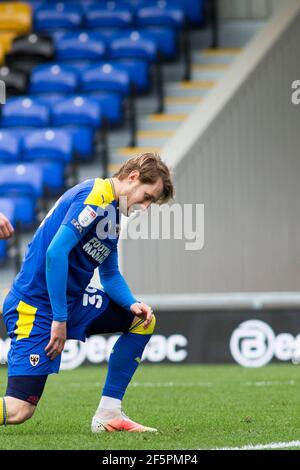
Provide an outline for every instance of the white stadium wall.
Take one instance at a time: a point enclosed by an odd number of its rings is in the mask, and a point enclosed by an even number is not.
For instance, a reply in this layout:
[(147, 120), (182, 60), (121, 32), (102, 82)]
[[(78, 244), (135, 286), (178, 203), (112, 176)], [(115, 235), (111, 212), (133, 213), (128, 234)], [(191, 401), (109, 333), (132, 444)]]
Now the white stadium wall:
[(197, 108), (163, 150), (163, 157), (175, 171), (176, 203), (204, 204), (204, 248), (198, 251), (185, 251), (186, 240), (126, 240), (121, 243), (121, 266), (129, 284), (137, 294), (151, 294), (257, 292), (299, 291), (300, 223), (300, 203), (299, 192), (300, 170), (300, 106), (292, 103), (292, 83), (300, 77), (300, 1), (286, 0), (284, 4), (258, 33), (217, 86)]
[(273, 14), (275, 10), (283, 4), (286, 0), (219, 0), (219, 14), (221, 19), (260, 19), (269, 18)]

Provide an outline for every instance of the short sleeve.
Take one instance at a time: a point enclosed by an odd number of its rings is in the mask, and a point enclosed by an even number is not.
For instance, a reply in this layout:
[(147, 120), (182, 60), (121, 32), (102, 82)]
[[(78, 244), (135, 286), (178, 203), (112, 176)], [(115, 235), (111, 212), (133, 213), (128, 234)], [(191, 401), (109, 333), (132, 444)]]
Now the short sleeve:
[(115, 197), (110, 180), (108, 179), (104, 179), (96, 178), (93, 182), (93, 186), (88, 185), (87, 187), (78, 192), (75, 196), (61, 224), (71, 228), (76, 234), (79, 239), (83, 238), (86, 233), (93, 227), (96, 220), (103, 216), (103, 210), (113, 202)]

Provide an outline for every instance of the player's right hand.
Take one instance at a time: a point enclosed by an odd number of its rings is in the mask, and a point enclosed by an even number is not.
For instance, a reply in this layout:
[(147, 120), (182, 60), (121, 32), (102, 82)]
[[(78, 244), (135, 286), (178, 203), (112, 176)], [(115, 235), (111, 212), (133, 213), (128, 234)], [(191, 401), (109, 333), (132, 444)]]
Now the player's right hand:
[(13, 234), (14, 233), (14, 229), (7, 218), (3, 215), (5, 214), (0, 213), (0, 239), (6, 239), (10, 238)]
[(137, 302), (137, 303), (132, 304), (130, 308), (131, 312), (135, 314), (137, 316), (144, 319), (144, 320), (143, 326), (145, 330), (148, 327), (152, 320), (153, 315), (153, 311), (151, 307), (150, 306), (146, 304), (141, 302)]
[(62, 353), (66, 340), (66, 321), (62, 322), (57, 321), (53, 321), (52, 323), (51, 330), (51, 335), (50, 340), (48, 344), (45, 349), (46, 352), (48, 357), (52, 360), (54, 360), (58, 355)]

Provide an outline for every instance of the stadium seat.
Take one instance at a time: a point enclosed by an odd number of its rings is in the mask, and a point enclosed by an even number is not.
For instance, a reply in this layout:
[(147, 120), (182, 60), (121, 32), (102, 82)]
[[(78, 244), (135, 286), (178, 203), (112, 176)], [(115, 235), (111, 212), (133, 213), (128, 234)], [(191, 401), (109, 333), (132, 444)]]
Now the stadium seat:
[(149, 63), (143, 60), (135, 59), (130, 59), (122, 58), (120, 59), (116, 59), (116, 63), (124, 68), (128, 73), (131, 81), (135, 86), (135, 90), (137, 94), (143, 94), (149, 91), (151, 86), (150, 65)]
[(175, 59), (178, 54), (177, 39), (177, 32), (184, 29), (185, 21), (184, 11), (180, 8), (169, 4), (163, 0), (157, 0), (140, 5), (137, 9), (136, 14), (136, 23), (138, 28), (147, 28), (147, 30), (153, 34), (157, 42), (159, 48), (164, 57), (168, 59)]
[(2, 109), (2, 118), (0, 122), (1, 127), (46, 127), (49, 123), (49, 110), (46, 104), (40, 100), (23, 97), (9, 99)]
[(52, 108), (52, 124), (56, 126), (89, 126), (95, 129), (101, 128), (102, 122), (102, 118), (101, 109), (96, 100), (82, 96), (75, 96), (70, 98), (64, 99), (54, 104)]
[(38, 32), (62, 29), (63, 30), (75, 30), (80, 28), (83, 16), (83, 11), (79, 2), (59, 2), (55, 3), (47, 2), (48, 3), (43, 3), (34, 10), (34, 29)]
[[(88, 127), (69, 127), (62, 129), (66, 132), (71, 136), (73, 144), (73, 151), (77, 158), (83, 161), (87, 161), (93, 157), (94, 132), (92, 128)], [(15, 136), (21, 139), (21, 143), (27, 136), (27, 135), (36, 130), (35, 128), (24, 128), (16, 127), (11, 130)], [(39, 128), (39, 130), (44, 131), (52, 130), (57, 131), (58, 129), (54, 127), (47, 127), (43, 128)], [(54, 101), (56, 102), (61, 101), (61, 96), (59, 96), (59, 100)]]
[(16, 161), (19, 157), (20, 151), (20, 138), (11, 131), (0, 130), (0, 162), (12, 162)]
[(74, 150), (76, 155), (86, 160), (90, 158), (93, 153), (93, 142), (103, 143), (101, 151), (104, 165), (106, 169), (108, 163), (107, 146), (106, 136), (104, 123), (100, 105), (96, 100), (85, 96), (74, 96), (60, 101), (52, 105), (52, 124), (55, 126), (63, 126), (72, 131)]
[[(162, 3), (165, 3), (168, 7), (173, 8), (179, 8), (183, 10), (187, 19), (191, 25), (198, 26), (202, 24), (204, 17), (204, 8), (206, 0), (163, 0)], [(145, 6), (149, 5), (149, 0), (125, 0), (136, 9)]]
[(110, 2), (96, 3), (92, 4), (86, 8), (85, 15), (85, 22), (88, 29), (109, 27), (112, 28), (129, 28), (133, 26), (133, 9), (130, 4), (126, 4), (125, 2), (119, 4), (115, 1), (108, 1)]
[(14, 32), (6, 32), (0, 31), (0, 44), (3, 48), (4, 52), (5, 53), (9, 52), (10, 49), (12, 44), (13, 39), (16, 37), (16, 33)]
[(111, 125), (120, 125), (123, 120), (123, 103), (127, 104), (131, 127), (131, 138), (130, 145), (133, 146), (135, 142), (136, 125), (135, 123), (136, 119), (135, 110), (134, 96), (129, 75), (126, 70), (122, 66), (111, 63), (103, 63), (86, 69), (82, 72), (80, 84), (81, 91), (85, 93), (92, 93), (92, 97), (100, 103), (103, 114)]
[(3, 64), (5, 56), (5, 53), (4, 48), (0, 43), (0, 65)]
[(54, 59), (54, 47), (51, 37), (34, 34), (23, 36), (21, 36), (14, 39), (12, 44), (11, 51), (6, 56), (6, 64), (11, 65), (14, 69), (23, 71), (27, 73), (31, 73), (32, 68), (41, 63), (51, 61)]
[(164, 0), (148, 0), (147, 2), (137, 7), (136, 14), (136, 21), (138, 26), (144, 25), (149, 26), (168, 26), (174, 28), (179, 29), (183, 28), (184, 24), (184, 12), (182, 8), (175, 4), (175, 6), (171, 3)]
[(23, 157), (24, 161), (35, 161), (43, 171), (45, 189), (47, 189), (47, 195), (55, 195), (62, 191), (65, 187), (65, 174), (66, 166), (72, 162), (72, 137), (68, 132), (61, 130), (48, 129), (46, 130), (38, 130), (30, 132), (24, 137), (23, 144)]
[[(182, 49), (184, 54), (185, 70), (183, 80), (189, 80), (191, 76), (190, 38), (190, 31), (189, 24), (186, 18), (183, 5), (164, 0), (148, 0), (147, 3), (141, 5), (137, 8), (136, 15), (137, 26), (145, 28), (154, 35), (160, 50), (163, 55), (164, 59), (173, 60), (178, 56), (179, 48), (179, 39), (182, 39)], [(182, 34), (178, 35), (181, 30)]]
[(32, 70), (30, 86), (30, 93), (36, 94), (37, 93), (72, 93), (76, 91), (78, 84), (78, 74), (76, 70), (62, 64), (43, 64), (36, 67)]
[[(158, 47), (153, 37), (150, 33), (133, 30), (133, 31), (118, 33), (112, 36), (109, 49), (109, 57), (114, 60), (118, 60), (118, 62), (126, 64), (130, 63), (128, 61), (142, 61), (150, 67), (150, 65), (156, 65), (156, 80), (158, 99), (158, 107), (157, 112), (163, 112), (164, 107), (163, 86), (163, 80), (161, 67)], [(134, 81), (135, 85), (137, 85), (137, 81), (133, 75), (131, 75)]]
[(15, 202), (16, 212), (15, 216), (24, 228), (32, 226), (36, 220), (36, 212), (39, 200), (43, 195), (44, 188), (43, 183), (43, 174), (41, 169), (33, 163), (29, 164), (6, 164), (0, 165), (0, 197), (8, 197)]
[(153, 39), (153, 36), (145, 32), (141, 32), (136, 30), (132, 30), (130, 31), (117, 33), (112, 37), (109, 50), (109, 54), (111, 58), (132, 58), (146, 60), (147, 62), (154, 63), (157, 59), (158, 54), (158, 50), (157, 45)]
[(101, 33), (97, 32), (82, 32), (72, 33), (68, 32), (58, 36), (54, 35), (55, 48), (56, 52), (56, 59), (60, 61), (77, 60), (103, 60), (106, 53), (106, 42)]
[(204, 11), (205, 3), (207, 0), (166, 0), (168, 4), (177, 4), (183, 9), (188, 20), (191, 25), (198, 26), (202, 24), (204, 20)]
[(21, 34), (31, 31), (32, 17), (31, 10), (30, 6), (25, 3), (17, 2), (5, 2), (0, 4), (0, 31), (14, 31)]
[(8, 98), (12, 96), (21, 95), (25, 94), (27, 92), (28, 84), (28, 80), (27, 75), (23, 72), (16, 70), (14, 70), (7, 66), (2, 66), (0, 69), (0, 80), (5, 83), (6, 91), (6, 97)]

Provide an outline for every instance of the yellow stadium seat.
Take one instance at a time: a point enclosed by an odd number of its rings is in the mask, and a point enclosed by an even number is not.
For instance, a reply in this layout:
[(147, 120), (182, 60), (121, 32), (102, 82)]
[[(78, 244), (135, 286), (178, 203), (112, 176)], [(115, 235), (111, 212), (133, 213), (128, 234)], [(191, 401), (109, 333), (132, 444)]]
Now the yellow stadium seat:
[(26, 3), (16, 2), (10, 3), (6, 2), (4, 3), (0, 3), (0, 31), (14, 31), (21, 34), (29, 32), (31, 30), (32, 20), (32, 14), (30, 6)]
[(17, 35), (15, 32), (4, 32), (0, 31), (0, 44), (2, 47), (5, 53), (9, 52), (10, 48), (11, 48), (11, 44), (13, 40)]
[(3, 47), (0, 43), (0, 66), (4, 61), (4, 57), (5, 55)]

